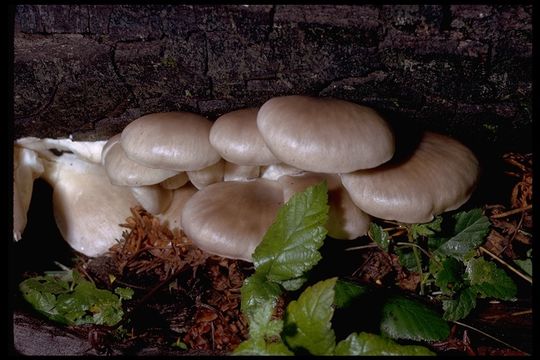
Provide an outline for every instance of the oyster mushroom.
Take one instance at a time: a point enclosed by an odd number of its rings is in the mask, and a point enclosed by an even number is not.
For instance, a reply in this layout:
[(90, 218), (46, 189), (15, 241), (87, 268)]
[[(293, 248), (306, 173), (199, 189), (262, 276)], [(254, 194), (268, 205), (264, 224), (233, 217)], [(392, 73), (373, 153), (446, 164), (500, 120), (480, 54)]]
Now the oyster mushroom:
[(394, 136), (387, 122), (370, 108), (338, 99), (301, 96), (284, 96), (270, 99), (262, 105), (258, 112), (257, 123), (259, 131), (270, 150), (280, 161), (297, 168), (313, 172), (334, 173), (346, 173), (361, 169), (373, 168), (391, 159), (394, 153)]
[(281, 185), (277, 182), (261, 179), (256, 179), (251, 181), (241, 182), (234, 181), (214, 183), (194, 194), (185, 205), (181, 217), (182, 227), (187, 236), (200, 248), (208, 253), (230, 258), (252, 261), (252, 254), (276, 216), (279, 208), (283, 203), (283, 194)]
[(315, 173), (305, 172), (298, 175), (286, 175), (282, 176), (277, 180), (282, 184), (284, 191), (284, 202), (288, 201), (295, 193), (303, 191), (310, 186), (317, 184), (324, 180), (327, 181), (329, 210), (326, 227), (328, 231), (328, 235), (336, 239), (354, 239), (367, 233), (371, 220), (370, 216), (365, 213), (354, 204), (346, 190), (342, 185), (339, 175), (335, 174)]
[[(28, 143), (37, 154), (43, 165), (44, 170), (40, 177), (46, 180), (53, 187), (53, 207), (54, 217), (58, 228), (65, 241), (74, 249), (88, 256), (98, 256), (104, 253), (121, 238), (123, 230), (119, 225), (130, 215), (130, 208), (136, 206), (137, 202), (127, 187), (112, 185), (108, 179), (104, 168), (98, 163), (87, 161), (72, 153), (64, 153), (59, 156), (53, 154), (49, 149), (55, 147), (45, 141), (41, 142), (37, 139), (22, 138), (15, 143), (23, 147)], [(100, 154), (105, 142), (101, 142)]]
[(34, 180), (38, 178), (45, 171), (41, 160), (36, 152), (16, 145), (14, 148), (14, 162), (13, 185), (13, 236), (16, 241), (20, 240), (27, 223), (27, 214), (31, 200)]
[(185, 112), (166, 112), (145, 115), (133, 121), (125, 127), (121, 134), (121, 145), (129, 159), (148, 167), (181, 171), (190, 171), (202, 169), (218, 162), (221, 158), (217, 151), (212, 147), (209, 141), (209, 134), (212, 123), (201, 115)]
[(458, 208), (469, 199), (476, 185), (479, 175), (479, 163), (473, 153), (461, 143), (447, 136), (431, 132), (424, 132), (416, 148), (409, 154), (397, 158), (383, 165), (373, 169), (361, 170), (346, 174), (341, 174), (342, 182), (356, 205), (369, 214), (379, 218), (407, 223), (422, 223), (431, 221), (435, 215)]

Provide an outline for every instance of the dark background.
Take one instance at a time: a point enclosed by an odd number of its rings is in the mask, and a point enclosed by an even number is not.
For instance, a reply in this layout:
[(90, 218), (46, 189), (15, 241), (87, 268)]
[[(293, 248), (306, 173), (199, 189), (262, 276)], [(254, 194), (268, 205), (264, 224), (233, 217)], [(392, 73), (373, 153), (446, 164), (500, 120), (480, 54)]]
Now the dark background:
[(72, 135), (77, 140), (103, 140), (121, 131), (126, 124), (138, 117), (151, 112), (182, 110), (200, 113), (213, 119), (226, 112), (248, 106), (259, 106), (273, 96), (296, 94), (336, 97), (371, 106), (381, 112), (392, 124), (415, 124), (456, 137), (481, 154), (512, 150), (529, 151), (532, 146), (532, 5), (277, 5), (221, 5), (207, 6), (185, 5), (20, 5), (15, 8), (14, 57), (14, 136), (65, 137)]

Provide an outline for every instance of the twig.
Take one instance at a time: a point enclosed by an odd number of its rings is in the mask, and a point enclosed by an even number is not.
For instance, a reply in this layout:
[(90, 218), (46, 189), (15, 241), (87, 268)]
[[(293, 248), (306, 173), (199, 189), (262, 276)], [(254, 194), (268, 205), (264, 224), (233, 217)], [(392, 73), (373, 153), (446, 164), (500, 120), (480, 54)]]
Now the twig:
[(531, 355), (526, 352), (518, 348), (499, 339), (485, 332), (474, 327), (458, 321), (454, 321), (452, 322), (456, 324), (477, 332), (485, 336), (502, 344), (508, 347), (525, 354), (529, 355)]
[(496, 260), (507, 267), (510, 270), (531, 284), (533, 283), (533, 279), (530, 277), (522, 273), (506, 262), (482, 246), (480, 246), (480, 250), (485, 253), (492, 257), (495, 261)]
[(510, 314), (510, 316), (519, 316), (523, 315), (532, 314), (532, 309), (531, 309), (529, 310), (528, 310), (517, 312)]
[(525, 207), (511, 210), (501, 213), (493, 215), (489, 216), (494, 219), (501, 218), (512, 215), (522, 212), (532, 209), (532, 204)]

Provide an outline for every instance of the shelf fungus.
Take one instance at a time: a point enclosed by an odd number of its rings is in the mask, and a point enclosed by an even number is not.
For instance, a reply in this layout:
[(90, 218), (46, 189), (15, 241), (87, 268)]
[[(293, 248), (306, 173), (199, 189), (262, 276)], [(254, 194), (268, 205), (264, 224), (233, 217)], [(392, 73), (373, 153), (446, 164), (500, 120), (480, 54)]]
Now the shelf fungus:
[[(37, 175), (49, 183), (53, 189), (53, 209), (55, 221), (62, 236), (72, 248), (88, 256), (99, 256), (105, 252), (120, 239), (123, 231), (119, 224), (123, 223), (130, 214), (130, 208), (137, 205), (137, 201), (132, 195), (128, 188), (112, 185), (99, 161), (104, 142), (93, 143), (85, 142), (88, 147), (83, 147), (80, 143), (66, 141), (59, 143), (49, 139), (23, 138), (16, 141), (15, 148), (21, 148), (17, 152), (33, 151), (37, 156), (35, 160), (41, 163), (44, 171), (35, 171), (33, 177)], [(20, 193), (20, 188), (28, 189), (28, 175), (23, 178), (15, 176), (14, 181), (14, 189)], [(59, 148), (64, 152), (59, 154), (50, 150)]]

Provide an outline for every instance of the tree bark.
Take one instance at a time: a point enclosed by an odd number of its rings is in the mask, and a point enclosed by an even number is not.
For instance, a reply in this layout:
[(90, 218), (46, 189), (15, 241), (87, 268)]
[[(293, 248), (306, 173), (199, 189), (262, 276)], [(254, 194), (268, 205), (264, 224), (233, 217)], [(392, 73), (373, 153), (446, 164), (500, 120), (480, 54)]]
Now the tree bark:
[(72, 135), (76, 139), (105, 139), (121, 131), (126, 124), (143, 114), (161, 111), (182, 110), (200, 113), (212, 119), (226, 112), (248, 106), (259, 106), (273, 96), (296, 94), (336, 97), (372, 106), (394, 123), (414, 122), (431, 129), (445, 132), (473, 145), (525, 149), (531, 148), (532, 68), (532, 5), (409, 5), (405, 6), (343, 5), (218, 5), (214, 6), (172, 5), (135, 6), (131, 5), (20, 5), (15, 8), (14, 59), (14, 136), (65, 137)]

